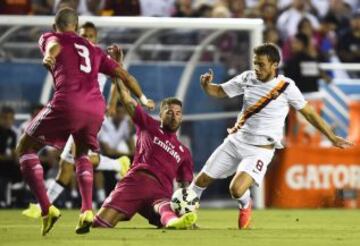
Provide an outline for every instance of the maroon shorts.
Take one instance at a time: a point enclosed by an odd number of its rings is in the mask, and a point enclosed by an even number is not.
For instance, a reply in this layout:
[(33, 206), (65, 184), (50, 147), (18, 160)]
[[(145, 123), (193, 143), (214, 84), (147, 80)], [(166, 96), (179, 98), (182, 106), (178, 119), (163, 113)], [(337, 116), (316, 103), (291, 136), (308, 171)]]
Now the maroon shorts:
[(103, 203), (102, 207), (114, 209), (126, 215), (127, 219), (131, 219), (134, 214), (138, 213), (147, 219), (148, 219), (149, 223), (157, 226), (161, 226), (160, 220), (160, 216), (154, 212), (153, 207), (155, 204), (161, 201), (166, 201), (171, 199), (171, 194), (168, 193), (156, 179), (143, 172), (138, 170), (139, 171), (131, 172), (127, 175), (119, 182), (117, 184), (115, 188)]
[(54, 107), (50, 103), (43, 108), (31, 122), (26, 129), (26, 133), (43, 144), (49, 145), (62, 150), (71, 133), (72, 137), (73, 136), (75, 144), (79, 143), (88, 145), (90, 150), (99, 151), (99, 145), (97, 140), (97, 136), (102, 124), (104, 116), (103, 112), (95, 113), (71, 111), (69, 109), (65, 110)]

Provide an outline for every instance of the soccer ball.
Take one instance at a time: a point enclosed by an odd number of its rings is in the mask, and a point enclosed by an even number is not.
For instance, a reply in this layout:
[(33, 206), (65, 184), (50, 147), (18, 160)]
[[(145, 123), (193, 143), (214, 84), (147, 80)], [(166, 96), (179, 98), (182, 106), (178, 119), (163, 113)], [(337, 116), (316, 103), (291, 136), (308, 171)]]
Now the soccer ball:
[(170, 204), (172, 210), (179, 215), (182, 215), (189, 212), (192, 212), (199, 208), (199, 199), (194, 191), (190, 189), (184, 188), (180, 188), (173, 193)]

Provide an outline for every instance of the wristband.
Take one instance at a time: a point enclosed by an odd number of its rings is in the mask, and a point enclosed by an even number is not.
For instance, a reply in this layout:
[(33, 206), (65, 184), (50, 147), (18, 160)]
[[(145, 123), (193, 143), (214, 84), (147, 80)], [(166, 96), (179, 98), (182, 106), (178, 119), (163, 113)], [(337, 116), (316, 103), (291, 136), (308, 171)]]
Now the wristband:
[(147, 97), (143, 94), (142, 94), (139, 99), (140, 101), (143, 105), (147, 105), (148, 101)]

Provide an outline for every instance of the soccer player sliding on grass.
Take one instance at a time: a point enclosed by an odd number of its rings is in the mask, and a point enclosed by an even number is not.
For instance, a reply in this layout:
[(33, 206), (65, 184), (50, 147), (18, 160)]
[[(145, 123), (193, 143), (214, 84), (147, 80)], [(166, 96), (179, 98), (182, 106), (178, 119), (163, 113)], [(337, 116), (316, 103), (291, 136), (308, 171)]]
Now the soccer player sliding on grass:
[(275, 150), (283, 147), (281, 143), (285, 121), (290, 105), (299, 111), (311, 124), (325, 135), (335, 147), (346, 148), (352, 144), (348, 141), (335, 135), (331, 129), (306, 101), (292, 79), (277, 74), (280, 61), (280, 54), (278, 48), (272, 44), (266, 43), (255, 48), (253, 61), (254, 70), (246, 71), (223, 84), (213, 84), (213, 71), (201, 75), (200, 82), (203, 89), (209, 96), (219, 98), (234, 97), (240, 95), (244, 95), (242, 111), (234, 127), (228, 130), (229, 135), (224, 141), (213, 153), (209, 158), (201, 171), (190, 186), (197, 194), (199, 198), (204, 190), (216, 179), (225, 178), (235, 173), (229, 188), (232, 197), (238, 201), (239, 209), (238, 228), (243, 229), (248, 228), (251, 220), (252, 203), (249, 188), (254, 184), (259, 185), (262, 181)]
[(89, 230), (93, 220), (92, 203), (93, 167), (87, 155), (89, 150), (95, 151), (99, 150), (97, 135), (103, 121), (105, 110), (105, 102), (99, 87), (97, 78), (99, 71), (109, 76), (121, 78), (136, 96), (143, 99), (142, 102), (153, 109), (154, 102), (145, 98), (140, 87), (135, 79), (116, 62), (107, 56), (101, 49), (85, 39), (77, 35), (76, 31), (78, 26), (78, 16), (74, 10), (69, 8), (65, 8), (58, 11), (55, 17), (55, 32), (49, 32), (42, 35), (39, 40), (39, 46), (44, 56), (43, 65), (49, 69), (54, 77), (55, 87), (54, 95), (50, 102), (31, 122), (21, 138), (16, 150), (19, 156), (20, 167), (24, 178), (38, 201), (42, 212), (42, 226), (41, 231), (42, 235), (46, 235), (60, 217), (60, 211), (49, 201), (43, 179), (43, 170), (37, 152), (46, 145), (51, 145), (59, 149), (63, 148), (70, 135), (74, 137), (75, 147), (75, 156), (76, 176), (82, 200), (81, 212), (78, 224), (75, 229), (76, 233), (83, 233)]
[(193, 164), (190, 152), (177, 138), (176, 133), (182, 122), (182, 102), (175, 98), (167, 98), (161, 101), (160, 110), (160, 121), (155, 120), (145, 112), (142, 108), (130, 95), (128, 91), (120, 81), (118, 84), (120, 91), (120, 100), (131, 117), (136, 127), (137, 140), (133, 164), (128, 173), (116, 186), (104, 203), (94, 219), (93, 227), (112, 228), (120, 221), (125, 221), (131, 219), (134, 214), (138, 213), (147, 219), (150, 224), (160, 227), (179, 229), (184, 229), (191, 228), (194, 224), (197, 218), (196, 214), (192, 212), (183, 215), (179, 217), (171, 210), (169, 202), (173, 192), (173, 183), (175, 179), (182, 186), (186, 186), (192, 181), (193, 175)]

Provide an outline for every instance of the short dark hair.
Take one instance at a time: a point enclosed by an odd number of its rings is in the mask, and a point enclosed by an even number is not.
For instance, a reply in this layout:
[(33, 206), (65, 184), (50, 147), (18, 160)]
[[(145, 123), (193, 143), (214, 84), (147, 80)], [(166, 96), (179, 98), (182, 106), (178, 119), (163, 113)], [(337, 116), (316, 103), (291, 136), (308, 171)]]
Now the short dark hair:
[(9, 106), (2, 106), (0, 112), (2, 114), (7, 114), (12, 113), (10, 114), (15, 114), (15, 110), (11, 107)]
[(162, 111), (164, 107), (164, 106), (174, 104), (179, 105), (181, 107), (183, 106), (182, 101), (177, 98), (173, 97), (170, 97), (163, 99), (160, 104), (160, 111)]
[(308, 36), (304, 35), (306, 34), (301, 33), (297, 33), (295, 36), (295, 38), (301, 42), (306, 48), (309, 46), (309, 40)]
[(279, 49), (275, 44), (271, 43), (265, 43), (263, 44), (258, 46), (253, 49), (255, 55), (264, 55), (268, 57), (269, 61), (279, 63), (281, 58), (280, 57), (280, 53)]
[(322, 18), (320, 20), (321, 23), (328, 23), (333, 24), (337, 26), (340, 24), (339, 21), (334, 14), (329, 13), (327, 14)]
[(55, 18), (55, 22), (56, 26), (62, 30), (68, 26), (72, 24), (75, 24), (75, 26), (78, 22), (78, 15), (74, 9), (67, 7), (60, 9), (56, 14)]
[(81, 28), (91, 28), (95, 30), (96, 32), (97, 30), (97, 29), (94, 23), (92, 22), (86, 22), (79, 27)]

